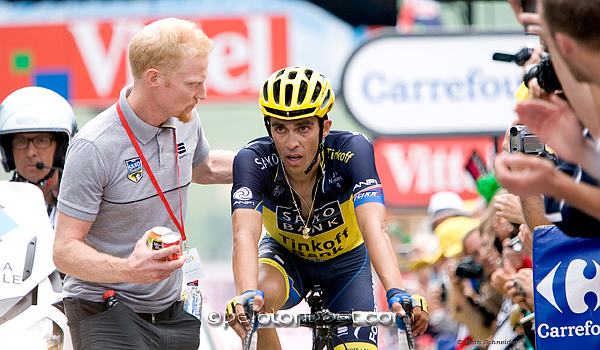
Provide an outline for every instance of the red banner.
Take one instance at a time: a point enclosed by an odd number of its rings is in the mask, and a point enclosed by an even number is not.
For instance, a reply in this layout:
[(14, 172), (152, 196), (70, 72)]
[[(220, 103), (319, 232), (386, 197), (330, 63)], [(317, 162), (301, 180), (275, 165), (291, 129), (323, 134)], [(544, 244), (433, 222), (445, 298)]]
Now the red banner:
[(466, 170), (465, 166), (473, 151), (477, 152), (483, 160), (487, 168), (491, 168), (495, 149), (495, 141), (493, 137), (482, 136), (480, 137), (422, 138), (416, 139), (399, 139), (379, 138), (374, 142), (375, 158), (379, 176), (384, 188), (386, 204), (398, 207), (427, 207), (431, 195), (437, 192), (446, 190), (456, 192), (464, 199), (472, 199), (476, 197), (476, 188), (474, 180)]
[[(33, 85), (47, 87), (57, 92), (75, 104), (105, 106), (115, 102), (122, 87), (132, 81), (127, 60), (127, 47), (132, 36), (143, 27), (147, 20), (139, 18), (101, 22), (92, 20), (72, 21), (54, 25), (41, 25), (0, 27), (0, 97), (0, 101), (17, 88)], [(210, 60), (207, 84), (209, 101), (251, 98), (256, 99), (261, 83), (276, 69), (287, 66), (287, 41), (286, 20), (284, 16), (262, 15), (249, 15), (244, 17), (211, 19), (190, 18), (214, 40), (215, 44)]]

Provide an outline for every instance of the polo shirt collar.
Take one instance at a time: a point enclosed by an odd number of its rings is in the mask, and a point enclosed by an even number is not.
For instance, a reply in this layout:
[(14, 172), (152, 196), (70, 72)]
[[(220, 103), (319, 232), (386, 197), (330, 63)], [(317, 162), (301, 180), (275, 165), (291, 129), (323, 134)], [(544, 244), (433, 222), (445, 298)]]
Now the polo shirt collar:
[(157, 136), (161, 128), (175, 128), (175, 118), (171, 117), (159, 127), (155, 127), (148, 124), (141, 120), (132, 110), (127, 101), (127, 96), (132, 92), (133, 85), (129, 85), (121, 90), (119, 101), (120, 106), (124, 116), (129, 126), (135, 137), (140, 143), (144, 145)]

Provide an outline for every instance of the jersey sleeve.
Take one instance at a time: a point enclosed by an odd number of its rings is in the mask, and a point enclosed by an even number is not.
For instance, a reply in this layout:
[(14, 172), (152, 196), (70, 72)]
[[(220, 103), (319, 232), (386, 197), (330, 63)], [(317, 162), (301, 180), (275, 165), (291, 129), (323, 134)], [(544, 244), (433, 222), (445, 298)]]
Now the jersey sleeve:
[(94, 221), (98, 213), (102, 197), (104, 187), (107, 182), (107, 176), (105, 168), (105, 161), (97, 149), (92, 143), (82, 139), (77, 139), (69, 146), (65, 164), (58, 201), (58, 209), (62, 212), (68, 215), (84, 221)]
[(203, 131), (200, 119), (195, 109), (193, 112), (196, 120), (198, 124), (198, 142), (196, 146), (194, 155), (193, 159), (192, 168), (194, 168), (201, 164), (206, 158), (210, 150), (209, 143)]
[(233, 184), (231, 194), (231, 206), (232, 212), (240, 208), (254, 209), (262, 212), (262, 195), (263, 191), (266, 171), (255, 161), (258, 157), (257, 152), (247, 147), (241, 149), (235, 156), (233, 164)]
[(352, 193), (355, 208), (365, 203), (374, 202), (384, 204), (384, 200), (383, 189), (379, 179), (375, 164), (374, 151), (373, 146), (369, 139), (364, 134), (355, 134), (350, 141), (349, 148), (352, 153), (345, 155), (349, 157), (348, 162), (352, 184)]

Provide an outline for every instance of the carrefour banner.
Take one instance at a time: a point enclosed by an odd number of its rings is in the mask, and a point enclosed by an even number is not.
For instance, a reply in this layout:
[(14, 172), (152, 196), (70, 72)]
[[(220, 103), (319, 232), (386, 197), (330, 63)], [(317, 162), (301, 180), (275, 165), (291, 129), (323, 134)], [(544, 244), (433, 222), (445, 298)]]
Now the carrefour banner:
[(342, 95), (350, 114), (364, 127), (378, 134), (391, 136), (408, 135), (503, 133), (516, 115), (513, 111), (516, 101), (513, 94), (522, 81), (523, 68), (512, 63), (492, 61), (495, 52), (514, 54), (526, 46), (535, 45), (539, 40), (537, 36), (527, 36), (522, 33), (500, 34), (412, 35), (402, 35), (392, 32), (385, 35), (377, 36), (357, 48), (348, 60), (342, 76)]
[(535, 309), (536, 345), (537, 350), (556, 349), (600, 349), (600, 280), (600, 239), (591, 239), (571, 238), (567, 236), (554, 226), (543, 226), (535, 229), (534, 236), (533, 257), (534, 263)]

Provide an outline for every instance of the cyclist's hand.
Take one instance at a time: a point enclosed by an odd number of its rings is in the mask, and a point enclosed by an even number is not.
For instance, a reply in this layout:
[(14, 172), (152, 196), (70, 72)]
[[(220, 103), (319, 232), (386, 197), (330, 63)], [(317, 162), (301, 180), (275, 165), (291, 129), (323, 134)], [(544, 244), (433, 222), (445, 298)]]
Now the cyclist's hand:
[[(392, 288), (386, 293), (389, 309), (401, 317), (404, 317), (405, 313), (400, 302), (406, 298), (410, 299), (412, 307), (412, 317), (411, 321), (412, 325), (413, 335), (423, 334), (426, 330), (428, 325), (428, 314), (427, 303), (423, 297), (416, 295), (412, 295), (412, 296), (405, 291), (397, 288)], [(405, 330), (404, 322), (399, 318), (397, 323), (400, 330)]]
[(225, 315), (227, 321), (229, 325), (238, 335), (243, 341), (246, 336), (246, 331), (239, 321), (238, 316), (236, 313), (236, 305), (238, 296), (234, 297), (234, 298), (227, 302), (226, 310)]
[(429, 319), (427, 303), (424, 298), (418, 295), (413, 294), (411, 298), (413, 305), (413, 312), (412, 323), (413, 335), (424, 334), (427, 329)]
[(250, 329), (250, 321), (249, 316), (246, 311), (246, 307), (252, 306), (253, 312), (258, 312), (263, 307), (264, 295), (262, 291), (256, 291), (250, 290), (245, 292), (228, 302), (226, 312), (226, 316), (229, 324), (243, 340), (246, 336), (246, 332)]

